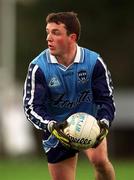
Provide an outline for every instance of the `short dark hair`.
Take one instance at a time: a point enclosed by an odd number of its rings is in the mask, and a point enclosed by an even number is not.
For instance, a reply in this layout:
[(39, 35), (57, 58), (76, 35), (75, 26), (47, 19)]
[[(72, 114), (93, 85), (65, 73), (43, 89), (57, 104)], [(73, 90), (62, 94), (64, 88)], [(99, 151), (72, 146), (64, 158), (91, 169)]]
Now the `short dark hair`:
[(80, 37), (81, 29), (81, 25), (76, 13), (72, 12), (60, 12), (56, 13), (52, 13), (48, 14), (48, 16), (46, 18), (46, 23), (51, 23), (53, 22), (57, 24), (63, 23), (64, 24), (67, 31), (67, 33), (68, 35), (74, 33), (77, 35), (77, 41)]

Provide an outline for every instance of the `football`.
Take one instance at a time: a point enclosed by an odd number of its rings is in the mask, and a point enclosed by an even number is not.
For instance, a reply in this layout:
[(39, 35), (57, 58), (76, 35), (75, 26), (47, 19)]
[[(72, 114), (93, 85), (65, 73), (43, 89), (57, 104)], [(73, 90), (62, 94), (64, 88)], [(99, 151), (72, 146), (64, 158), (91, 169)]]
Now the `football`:
[(100, 129), (96, 119), (92, 116), (86, 113), (80, 112), (81, 113), (76, 113), (72, 115), (67, 119), (68, 125), (64, 130), (64, 133), (70, 138), (72, 145), (73, 148), (76, 149), (80, 150), (85, 149), (91, 148), (94, 144), (98, 135), (99, 135), (100, 131)]

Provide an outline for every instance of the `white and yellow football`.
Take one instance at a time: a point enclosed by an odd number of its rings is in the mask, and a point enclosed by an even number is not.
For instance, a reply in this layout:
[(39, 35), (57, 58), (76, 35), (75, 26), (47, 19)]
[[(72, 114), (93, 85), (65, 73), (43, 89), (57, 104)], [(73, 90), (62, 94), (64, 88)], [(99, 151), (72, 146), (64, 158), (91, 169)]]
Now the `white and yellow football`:
[(97, 122), (96, 118), (86, 113), (80, 112), (81, 113), (76, 113), (72, 115), (67, 119), (68, 125), (64, 130), (64, 132), (70, 139), (72, 143), (74, 149), (78, 149), (79, 150), (91, 148), (94, 144), (98, 135), (100, 134), (100, 129)]

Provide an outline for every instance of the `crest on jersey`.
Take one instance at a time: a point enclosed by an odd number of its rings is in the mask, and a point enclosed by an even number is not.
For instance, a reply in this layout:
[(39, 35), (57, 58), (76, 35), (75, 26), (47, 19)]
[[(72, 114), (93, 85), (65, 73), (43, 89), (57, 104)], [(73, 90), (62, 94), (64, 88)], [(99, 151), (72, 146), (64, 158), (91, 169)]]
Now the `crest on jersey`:
[(82, 70), (78, 72), (78, 77), (80, 81), (84, 83), (85, 82), (87, 81), (87, 72), (84, 70)]
[(48, 85), (50, 87), (55, 87), (60, 86), (60, 82), (57, 77), (52, 77)]

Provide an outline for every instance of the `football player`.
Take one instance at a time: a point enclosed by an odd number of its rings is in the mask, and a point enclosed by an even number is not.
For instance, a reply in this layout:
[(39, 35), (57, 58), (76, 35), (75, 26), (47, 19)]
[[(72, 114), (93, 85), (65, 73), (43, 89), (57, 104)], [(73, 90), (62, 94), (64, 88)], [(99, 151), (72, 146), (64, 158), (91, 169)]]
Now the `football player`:
[(74, 113), (79, 112), (85, 112), (95, 117), (98, 121), (101, 131), (94, 146), (84, 151), (93, 166), (95, 170), (95, 178), (98, 180), (115, 180), (115, 173), (112, 165), (108, 157), (106, 136), (114, 118), (115, 108), (113, 97), (113, 89), (111, 76), (104, 62), (99, 54), (91, 50), (79, 46), (78, 41), (80, 37), (81, 25), (76, 13), (72, 12), (61, 12), (57, 13), (52, 13), (47, 16), (46, 21), (46, 28), (48, 48), (43, 51), (34, 59), (30, 63), (27, 76), (24, 87), (24, 109), (27, 119), (32, 122), (34, 126), (44, 132), (42, 143), (47, 157), (49, 171), (53, 180), (75, 180), (75, 175), (77, 160), (77, 156), (79, 151), (74, 149), (70, 140), (64, 133), (63, 130), (67, 125), (67, 118)]

